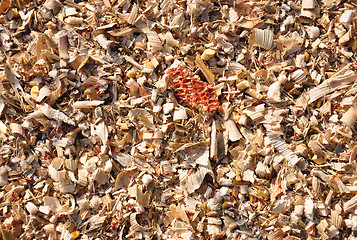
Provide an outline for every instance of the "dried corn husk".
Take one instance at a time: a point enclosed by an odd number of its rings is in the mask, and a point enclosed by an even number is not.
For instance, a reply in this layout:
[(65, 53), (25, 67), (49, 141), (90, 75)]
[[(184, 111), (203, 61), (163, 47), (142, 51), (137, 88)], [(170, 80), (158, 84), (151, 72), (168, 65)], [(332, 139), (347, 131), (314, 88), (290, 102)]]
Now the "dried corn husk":
[(65, 159), (63, 163), (65, 167), (69, 170), (73, 171), (77, 170), (77, 161), (72, 159)]
[(357, 196), (355, 196), (353, 197), (349, 200), (343, 204), (343, 208), (344, 212), (349, 212), (354, 210), (357, 206)]
[(102, 47), (107, 50), (110, 46), (112, 43), (112, 41), (108, 40), (105, 36), (104, 34), (101, 34), (97, 36), (96, 35), (95, 39), (99, 44)]
[(92, 239), (98, 237), (124, 239), (235, 239), (260, 238), (290, 240), (302, 238), (349, 239), (357, 229), (357, 220), (354, 196), (357, 192), (355, 169), (357, 146), (355, 138), (356, 50), (356, 4), (352, 1), (331, 0), (271, 1), (161, 1), (97, 0), (84, 2), (47, 0), (40, 4), (24, 1), (4, 1), (0, 3), (0, 132), (0, 233), (3, 238), (18, 239)]
[(67, 59), (69, 58), (68, 49), (68, 39), (66, 34), (65, 34), (61, 36), (60, 36), (58, 40), (58, 45), (59, 57), (63, 59)]
[(211, 137), (210, 153), (210, 157), (212, 158), (217, 157), (217, 153), (218, 151), (217, 146), (218, 148), (217, 138), (217, 134), (216, 121), (214, 121), (212, 122)]
[(237, 83), (236, 87), (241, 90), (243, 90), (250, 87), (250, 83), (246, 80), (244, 80), (242, 81), (238, 83)]
[(75, 125), (75, 123), (73, 120), (63, 113), (61, 111), (54, 109), (47, 104), (46, 103), (40, 107), (41, 114), (42, 112), (47, 118), (62, 121), (66, 123), (71, 125)]
[(252, 121), (257, 122), (263, 119), (264, 118), (264, 114), (265, 108), (264, 104), (261, 104), (255, 107), (251, 107), (244, 110), (243, 111), (246, 115), (252, 119)]
[(139, 8), (137, 4), (133, 4), (132, 9), (128, 17), (127, 22), (132, 25), (134, 25), (136, 20)]
[(0, 116), (1, 116), (3, 112), (5, 107), (5, 103), (0, 99)]
[(355, 106), (353, 106), (346, 112), (345, 112), (341, 119), (341, 122), (345, 123), (347, 126), (352, 127), (353, 127), (357, 119), (357, 108), (356, 110)]
[(161, 51), (162, 47), (162, 42), (158, 36), (157, 33), (149, 29), (147, 26), (141, 24), (137, 26), (139, 27), (138, 28), (146, 35), (148, 39), (148, 43), (149, 49), (151, 49), (153, 51)]
[(297, 69), (299, 70), (294, 71), (291, 75), (290, 77), (292, 81), (297, 82), (295, 83), (300, 83), (304, 81), (306, 78), (306, 76), (303, 70), (301, 69)]
[(1, 166), (0, 169), (0, 185), (1, 187), (6, 185), (8, 182), (8, 171), (6, 167), (5, 166)]
[(225, 124), (226, 132), (227, 130), (229, 140), (234, 142), (239, 140), (243, 137), (242, 136), (239, 131), (237, 127), (235, 122), (231, 119), (227, 119), (229, 120), (226, 120), (224, 124)]
[(275, 148), (284, 156), (287, 161), (288, 161), (289, 165), (293, 166), (302, 161), (302, 159), (294, 154), (287, 146), (287, 145), (281, 137), (280, 138), (281, 133), (272, 131), (268, 131), (268, 133), (267, 134)]
[(210, 163), (208, 166), (200, 165), (199, 165), (196, 173), (190, 174), (187, 178), (186, 182), (185, 187), (188, 193), (192, 193), (200, 187), (206, 175), (209, 174), (213, 177), (214, 177), (214, 175)]
[(94, 174), (94, 180), (98, 182), (100, 184), (105, 184), (107, 182), (108, 178), (109, 178), (108, 173), (107, 173), (101, 169), (97, 169), (94, 173), (93, 176)]
[(350, 26), (349, 31), (348, 31), (340, 37), (339, 42), (338, 40), (339, 45), (345, 45), (353, 38), (352, 35), (352, 26)]
[(196, 166), (196, 164), (207, 166), (209, 165), (209, 150), (206, 143), (203, 142), (199, 143), (185, 144), (174, 152), (183, 159), (193, 166)]
[(19, 134), (23, 136), (26, 136), (25, 131), (25, 129), (19, 124), (15, 123), (11, 123), (10, 126), (11, 131), (13, 135)]
[(353, 83), (353, 82), (357, 80), (357, 75), (351, 72), (345, 73), (347, 74), (336, 76), (334, 77), (324, 81), (323, 83), (309, 91), (310, 98), (309, 103), (311, 103), (324, 96), (335, 91), (348, 87), (348, 85)]
[(79, 25), (83, 23), (83, 18), (79, 17), (68, 17), (63, 21), (66, 23), (72, 25)]
[(51, 94), (51, 91), (49, 87), (47, 86), (45, 86), (40, 89), (37, 97), (36, 100), (37, 103), (40, 103), (47, 97)]
[(302, 3), (302, 9), (314, 9), (315, 7), (315, 0), (303, 0)]
[(179, 41), (175, 39), (174, 38), (171, 32), (167, 31), (169, 32), (166, 32), (165, 36), (166, 42), (169, 46), (178, 47), (179, 45)]
[(95, 126), (96, 130), (95, 128), (96, 134), (101, 140), (104, 146), (105, 144), (106, 146), (108, 139), (108, 130), (106, 125), (104, 121), (102, 121), (102, 122)]
[(78, 101), (74, 103), (73, 102), (73, 107), (79, 109), (87, 108), (91, 108), (96, 107), (104, 103), (104, 101), (94, 100), (92, 101)]
[(174, 121), (181, 120), (179, 121), (183, 120), (186, 120), (187, 118), (187, 114), (185, 109), (180, 109), (182, 110), (176, 110), (174, 111), (173, 120)]
[(215, 85), (215, 79), (214, 75), (211, 71), (204, 63), (201, 58), (197, 55), (196, 56), (196, 63), (197, 65), (204, 75), (209, 83), (213, 86)]
[(146, 227), (144, 227), (140, 225), (137, 221), (136, 216), (137, 218), (138, 213), (133, 213), (131, 214), (130, 215), (130, 222), (132, 231), (136, 231), (141, 232), (146, 231), (149, 229)]
[(311, 26), (307, 28), (306, 31), (310, 38), (313, 39), (317, 39), (315, 38), (319, 37), (320, 33), (320, 29), (319, 28), (314, 26)]
[(138, 120), (147, 127), (151, 129), (155, 129), (154, 120), (153, 116), (147, 111), (143, 109), (135, 109), (130, 111), (128, 115), (128, 116), (131, 120), (132, 121)]
[(353, 18), (354, 14), (354, 10), (345, 10), (341, 16), (340, 17), (339, 22), (343, 24), (346, 28), (349, 28), (349, 24), (350, 24)]
[(263, 30), (254, 28), (252, 33), (251, 42), (251, 46), (255, 46), (263, 48), (267, 50), (271, 49), (273, 45), (274, 34), (273, 33), (271, 30)]
[(281, 87), (281, 83), (279, 82), (274, 82), (274, 83), (270, 85), (267, 94), (267, 99), (272, 102), (274, 103), (282, 101), (281, 100), (281, 90), (280, 92)]
[(31, 202), (28, 202), (25, 206), (25, 207), (30, 214), (33, 215), (38, 212), (38, 209), (36, 205)]
[(21, 86), (17, 76), (16, 75), (13, 69), (6, 63), (4, 66), (5, 70), (5, 74), (6, 78), (10, 81), (11, 85), (13, 88), (15, 92), (18, 99), (21, 99), (20, 95), (18, 91), (19, 89), (23, 96), (23, 93), (24, 95), (23, 88)]

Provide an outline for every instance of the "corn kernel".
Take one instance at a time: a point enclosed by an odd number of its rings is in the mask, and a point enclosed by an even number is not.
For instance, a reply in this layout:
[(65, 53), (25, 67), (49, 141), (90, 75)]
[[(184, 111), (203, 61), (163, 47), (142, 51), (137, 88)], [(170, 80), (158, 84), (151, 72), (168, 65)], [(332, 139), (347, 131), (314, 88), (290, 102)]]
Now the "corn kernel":
[(73, 240), (79, 237), (80, 233), (79, 231), (75, 231), (71, 233), (72, 237), (71, 236), (71, 240)]
[(319, 99), (316, 105), (316, 107), (319, 107), (317, 108), (321, 107), (322, 103), (323, 100)]
[(152, 63), (148, 60), (144, 61), (143, 64), (144, 68), (152, 69), (153, 67)]
[(38, 86), (35, 86), (31, 89), (30, 94), (32, 99), (36, 99), (37, 98), (39, 94), (39, 90)]
[(140, 72), (138, 73), (137, 73), (135, 77), (138, 78), (139, 78), (144, 75)]
[(118, 18), (116, 19), (118, 24), (124, 24), (125, 22), (125, 21)]
[(127, 77), (132, 78), (135, 76), (135, 72), (137, 72), (133, 69), (131, 70), (129, 70), (126, 74)]
[(325, 163), (325, 160), (321, 157), (316, 156), (318, 155), (314, 155), (312, 158), (312, 159), (316, 164), (320, 165)]
[(14, 15), (13, 18), (18, 18), (19, 16), (19, 14), (16, 8), (13, 8), (12, 10)]
[(154, 149), (155, 148), (152, 147), (148, 148), (148, 152), (152, 153), (153, 151), (154, 153)]
[(234, 115), (232, 119), (233, 119), (233, 121), (237, 123), (239, 120), (240, 119), (238, 115)]
[(263, 198), (263, 199), (267, 199), (269, 196), (267, 193), (261, 190), (257, 190), (258, 197), (259, 196)]
[(298, 223), (301, 227), (305, 229), (306, 225), (305, 223), (300, 220)]
[(153, 133), (149, 132), (144, 132), (143, 135), (143, 139), (145, 140), (149, 140), (153, 138)]
[(31, 88), (31, 94), (34, 94), (39, 92), (39, 90), (38, 86), (35, 86)]
[(221, 206), (222, 209), (226, 209), (230, 207), (230, 206), (229, 202), (225, 201)]
[(233, 186), (237, 186), (238, 185), (238, 181), (235, 177), (232, 182), (233, 182)]

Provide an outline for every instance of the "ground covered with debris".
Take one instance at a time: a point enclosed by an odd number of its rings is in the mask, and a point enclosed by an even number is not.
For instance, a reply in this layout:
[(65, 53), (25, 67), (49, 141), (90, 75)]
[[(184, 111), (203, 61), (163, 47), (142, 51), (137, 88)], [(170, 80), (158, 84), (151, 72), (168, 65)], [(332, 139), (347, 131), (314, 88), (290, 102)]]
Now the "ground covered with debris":
[(247, 0), (158, 0), (134, 1), (126, 0), (58, 1), (0, 0), (0, 11), (0, 235), (3, 240), (18, 239), (253, 239), (283, 240), (306, 239), (357, 239), (357, 156), (356, 131), (357, 107), (357, 5), (354, 1), (326, 0), (251, 1)]

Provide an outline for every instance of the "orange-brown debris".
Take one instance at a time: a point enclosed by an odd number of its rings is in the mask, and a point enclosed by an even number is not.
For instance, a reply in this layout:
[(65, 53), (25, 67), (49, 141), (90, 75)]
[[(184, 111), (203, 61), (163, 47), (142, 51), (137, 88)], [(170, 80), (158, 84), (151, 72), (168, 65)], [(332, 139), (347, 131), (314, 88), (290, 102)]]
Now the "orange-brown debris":
[(165, 72), (171, 76), (172, 80), (171, 84), (175, 90), (175, 95), (178, 99), (180, 103), (184, 103), (193, 107), (197, 107), (200, 111), (206, 112), (213, 113), (219, 109), (219, 104), (217, 95), (213, 88), (207, 83), (202, 81), (198, 75), (193, 75), (191, 71), (184, 64), (180, 62), (176, 62)]

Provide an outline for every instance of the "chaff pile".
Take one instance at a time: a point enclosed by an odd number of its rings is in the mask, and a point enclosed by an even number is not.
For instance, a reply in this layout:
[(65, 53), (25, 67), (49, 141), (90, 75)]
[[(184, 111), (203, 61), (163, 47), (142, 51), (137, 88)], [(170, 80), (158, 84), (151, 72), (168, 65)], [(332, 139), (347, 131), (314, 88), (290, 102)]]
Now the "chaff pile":
[(357, 98), (357, 5), (354, 1), (332, 0), (291, 0), (287, 1), (149, 0), (144, 1), (116, 0), (75, 1), (67, 0), (23, 1), (0, 0), (0, 9), (0, 235), (2, 239), (224, 239), (357, 239), (357, 146), (356, 142)]

